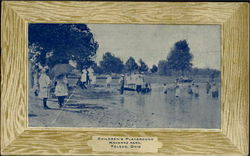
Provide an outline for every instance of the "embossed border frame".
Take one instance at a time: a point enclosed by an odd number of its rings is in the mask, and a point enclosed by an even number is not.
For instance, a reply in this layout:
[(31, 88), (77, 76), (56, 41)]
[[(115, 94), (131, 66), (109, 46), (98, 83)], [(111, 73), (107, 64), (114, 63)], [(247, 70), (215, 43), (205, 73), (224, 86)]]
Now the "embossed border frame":
[[(163, 143), (163, 147), (159, 149), (157, 154), (166, 155), (248, 155), (249, 135), (248, 131), (249, 123), (249, 86), (248, 82), (249, 78), (249, 4), (243, 2), (239, 3), (191, 2), (112, 2), (42, 1), (8, 1), (2, 2), (1, 39), (1, 45), (2, 49), (1, 58), (1, 155), (52, 155), (115, 154), (111, 152), (94, 152), (91, 148), (87, 146), (87, 141), (91, 139), (93, 135), (136, 136), (149, 136), (158, 137), (159, 141)], [(222, 83), (221, 108), (221, 129), (214, 130), (202, 129), (105, 129), (63, 128), (29, 128), (27, 125), (27, 115), (28, 91), (27, 70), (28, 62), (27, 29), (28, 23), (119, 23), (154, 24), (217, 24), (221, 25), (222, 35), (221, 58)], [(118, 154), (139, 154), (137, 153), (115, 153)], [(143, 153), (143, 155), (149, 154), (153, 153)]]

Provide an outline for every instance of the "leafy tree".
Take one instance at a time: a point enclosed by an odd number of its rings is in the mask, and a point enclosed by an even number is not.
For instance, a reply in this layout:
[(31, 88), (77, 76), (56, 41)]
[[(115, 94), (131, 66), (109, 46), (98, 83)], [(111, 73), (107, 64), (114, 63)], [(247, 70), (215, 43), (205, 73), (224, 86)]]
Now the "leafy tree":
[(130, 58), (126, 61), (125, 66), (125, 71), (130, 73), (135, 71), (138, 70), (138, 66), (134, 58), (132, 57), (128, 57)]
[(172, 75), (172, 68), (171, 70), (166, 60), (160, 60), (158, 64), (158, 73), (161, 75), (165, 75), (169, 76)]
[(146, 63), (141, 59), (139, 61), (139, 65), (140, 63), (138, 70), (139, 68), (139, 72), (147, 72), (149, 68), (148, 67)]
[(100, 65), (103, 70), (103, 72), (108, 73), (121, 73), (124, 67), (123, 63), (120, 58), (116, 57), (109, 52), (106, 52), (103, 56), (103, 58), (101, 62), (100, 60)]
[(174, 70), (176, 72), (182, 72), (183, 75), (184, 71), (190, 71), (192, 68), (192, 64), (191, 62), (193, 58), (193, 56), (190, 52), (190, 49), (186, 40), (181, 40), (177, 42), (176, 42), (173, 48), (170, 52), (170, 53), (167, 58), (167, 64), (171, 70)]
[[(74, 60), (78, 63), (78, 68), (82, 68), (84, 66), (89, 66), (93, 63), (92, 58), (95, 55), (98, 48), (98, 43), (94, 40), (93, 35), (87, 25), (83, 24), (29, 24), (28, 30), (29, 40), (29, 45), (36, 44), (42, 48), (41, 53), (39, 56), (39, 62), (43, 65), (47, 64), (52, 68), (55, 64), (62, 63), (68, 63), (69, 60)], [(49, 58), (47, 53), (51, 54)]]
[(94, 62), (92, 66), (92, 67), (94, 71), (94, 73), (98, 74), (102, 74), (103, 72), (102, 68), (99, 66)]
[(165, 75), (166, 73), (166, 69), (167, 61), (165, 60), (160, 60), (158, 64), (158, 73), (161, 75)]
[(154, 64), (150, 70), (152, 73), (156, 73), (158, 71), (158, 67), (155, 65)]

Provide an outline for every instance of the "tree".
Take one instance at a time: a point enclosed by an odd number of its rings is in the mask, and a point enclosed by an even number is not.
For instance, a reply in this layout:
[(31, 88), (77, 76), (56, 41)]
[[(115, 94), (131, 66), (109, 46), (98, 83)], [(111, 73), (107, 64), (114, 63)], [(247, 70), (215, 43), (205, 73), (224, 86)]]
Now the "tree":
[(165, 75), (166, 73), (166, 69), (167, 61), (165, 60), (160, 60), (158, 64), (158, 73), (161, 75)]
[(140, 64), (138, 69), (140, 73), (141, 72), (147, 72), (149, 68), (148, 67), (146, 63), (141, 59), (139, 60), (139, 64)]
[(173, 70), (175, 72), (181, 72), (183, 75), (184, 71), (190, 71), (192, 68), (192, 64), (191, 62), (193, 58), (193, 56), (190, 52), (190, 49), (186, 40), (181, 40), (177, 42), (176, 42), (173, 48), (170, 52), (167, 58), (167, 64), (171, 70)]
[(138, 70), (138, 66), (134, 58), (132, 57), (128, 57), (130, 58), (126, 61), (125, 66), (125, 71), (130, 73), (135, 71)]
[(109, 52), (106, 52), (103, 56), (103, 58), (101, 62), (100, 60), (100, 65), (103, 71), (103, 72), (108, 73), (121, 73), (124, 67), (123, 63), (120, 58), (116, 57)]
[(154, 64), (150, 70), (152, 73), (156, 73), (158, 71), (158, 67), (155, 65)]
[(168, 76), (172, 75), (172, 71), (169, 66), (166, 60), (160, 60), (158, 64), (158, 72), (160, 75), (164, 75)]
[[(79, 68), (82, 68), (82, 66), (89, 66), (93, 63), (92, 59), (96, 52), (98, 48), (98, 43), (94, 40), (93, 35), (87, 25), (83, 24), (29, 24), (28, 32), (29, 38), (29, 45), (36, 44), (42, 48), (41, 53), (39, 58), (39, 62), (43, 65), (47, 64), (48, 66), (52, 67), (56, 64), (61, 63), (68, 63), (69, 60), (75, 60), (77, 63)], [(48, 57), (47, 53), (51, 53), (50, 57)]]

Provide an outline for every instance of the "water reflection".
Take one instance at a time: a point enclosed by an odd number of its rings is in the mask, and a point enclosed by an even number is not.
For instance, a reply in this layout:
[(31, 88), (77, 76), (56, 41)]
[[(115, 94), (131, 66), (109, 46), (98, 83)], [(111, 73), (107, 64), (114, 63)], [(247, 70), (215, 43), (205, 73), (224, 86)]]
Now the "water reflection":
[[(195, 96), (190, 95), (183, 89), (180, 98), (175, 98), (174, 91), (170, 91), (166, 94), (163, 93), (160, 86), (155, 85), (151, 93), (149, 94), (139, 94), (132, 92), (128, 92), (124, 95), (120, 97), (120, 102), (122, 105), (123, 109), (126, 109), (131, 112), (135, 113), (138, 119), (142, 118), (153, 122), (152, 127), (167, 128), (220, 128), (220, 107), (219, 98), (217, 99), (212, 98), (211, 95), (206, 94), (204, 87), (200, 88), (200, 96), (196, 98)], [(136, 127), (142, 127), (139, 123)], [(201, 86), (204, 84), (199, 84)]]

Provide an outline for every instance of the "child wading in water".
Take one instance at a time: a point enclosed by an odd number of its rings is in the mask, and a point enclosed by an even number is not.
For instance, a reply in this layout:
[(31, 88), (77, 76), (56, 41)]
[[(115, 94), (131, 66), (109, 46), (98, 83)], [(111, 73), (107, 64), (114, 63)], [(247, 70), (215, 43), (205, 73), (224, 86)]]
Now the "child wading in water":
[(164, 85), (163, 90), (164, 94), (167, 94), (167, 86), (164, 82)]
[(196, 98), (199, 97), (199, 85), (196, 85), (194, 89), (194, 95)]
[(175, 89), (175, 97), (178, 98), (180, 97), (180, 88), (178, 84)]
[(64, 100), (67, 95), (68, 97), (68, 88), (67, 77), (66, 79), (65, 75), (60, 75), (58, 76), (57, 77), (56, 84), (55, 84), (56, 86), (55, 91), (55, 95), (56, 95), (58, 99), (58, 103), (60, 107), (61, 108), (62, 108), (64, 104)]

